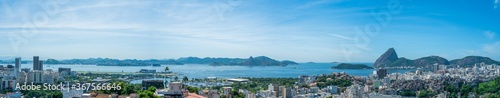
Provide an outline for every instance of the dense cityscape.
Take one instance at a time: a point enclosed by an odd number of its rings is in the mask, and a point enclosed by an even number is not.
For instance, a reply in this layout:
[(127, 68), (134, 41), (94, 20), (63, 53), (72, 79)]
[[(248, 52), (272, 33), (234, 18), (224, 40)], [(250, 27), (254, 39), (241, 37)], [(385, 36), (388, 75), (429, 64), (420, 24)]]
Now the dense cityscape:
[[(300, 75), (295, 78), (247, 78), (243, 77), (235, 78), (220, 78), (216, 77), (198, 78), (189, 78), (185, 76), (181, 78), (173, 71), (166, 66), (164, 71), (160, 71), (143, 69), (134, 73), (103, 73), (81, 72), (71, 71), (71, 68), (59, 68), (56, 70), (48, 69), (44, 70), (44, 66), (43, 61), (37, 56), (33, 56), (33, 69), (25, 68), (21, 68), (21, 58), (16, 58), (13, 65), (0, 66), (1, 70), (1, 76), (2, 85), (0, 85), (2, 93), (0, 97), (18, 98), (23, 97), (76, 98), (138, 98), (151, 97), (174, 98), (289, 98), (390, 98), (413, 97), (460, 98), (466, 97), (469, 98), (487, 98), (500, 96), (498, 92), (500, 77), (500, 67), (495, 64), (485, 64), (484, 62), (475, 64), (471, 67), (463, 67), (448, 65), (433, 64), (431, 70), (419, 69), (404, 73), (388, 73), (387, 69), (381, 68), (375, 69), (370, 76), (354, 76), (341, 72), (335, 72), (313, 76)], [(26, 89), (26, 84), (37, 85), (43, 85), (42, 89)], [(132, 84), (131, 80), (144, 79), (138, 84)], [(55, 89), (46, 89), (52, 87), (49, 85), (63, 85)], [(114, 84), (103, 89), (105, 83)], [(88, 85), (81, 85), (87, 83), (93, 83)], [(153, 77), (163, 77), (154, 79)], [(100, 88), (100, 83), (104, 83)], [(97, 87), (94, 83), (98, 83)]]

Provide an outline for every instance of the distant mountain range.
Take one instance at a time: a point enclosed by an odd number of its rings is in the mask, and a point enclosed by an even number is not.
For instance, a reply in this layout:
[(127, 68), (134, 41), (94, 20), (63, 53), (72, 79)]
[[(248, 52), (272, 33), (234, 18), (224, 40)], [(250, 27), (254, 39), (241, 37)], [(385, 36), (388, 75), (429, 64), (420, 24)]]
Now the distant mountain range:
[(415, 67), (420, 68), (418, 67), (423, 67), (435, 64), (446, 65), (453, 65), (470, 66), (484, 62), (486, 64), (493, 64), (500, 65), (500, 62), (490, 59), (492, 58), (477, 56), (468, 56), (464, 58), (460, 59), (457, 59), (449, 61), (447, 59), (437, 56), (429, 56), (420, 58), (413, 60), (407, 59), (403, 57), (399, 58), (394, 48), (390, 48), (376, 60), (373, 66), (374, 68), (389, 67), (395, 67), (408, 66)]
[(282, 66), (298, 64), (298, 63), (291, 61), (286, 60), (284, 61), (278, 61), (265, 56), (259, 56), (257, 57), (249, 57), (248, 59), (236, 58), (213, 58), (207, 57), (203, 58), (193, 57), (185, 57), (177, 59), (169, 59), (159, 60), (155, 59), (145, 60), (130, 59), (122, 60), (106, 58), (98, 58), (80, 59), (58, 60), (53, 59), (49, 59), (44, 62), (46, 64), (80, 64), (89, 65), (89, 64), (101, 66), (141, 66), (164, 65), (171, 65), (194, 64), (209, 64), (214, 66), (229, 65), (234, 65), (257, 66)]

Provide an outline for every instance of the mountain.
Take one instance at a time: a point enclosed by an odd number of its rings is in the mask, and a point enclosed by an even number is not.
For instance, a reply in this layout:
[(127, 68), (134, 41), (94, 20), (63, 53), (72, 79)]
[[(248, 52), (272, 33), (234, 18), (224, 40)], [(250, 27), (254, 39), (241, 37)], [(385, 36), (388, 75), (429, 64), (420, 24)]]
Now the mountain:
[(334, 66), (331, 68), (338, 69), (373, 69), (373, 68), (368, 66), (364, 64), (357, 64), (343, 63), (338, 64), (340, 65)]
[(492, 59), (488, 57), (476, 56), (468, 56), (461, 59), (458, 59), (452, 60), (449, 62), (453, 65), (458, 65), (471, 66), (475, 64), (478, 64), (484, 62), (486, 64), (493, 64), (500, 65), (500, 62), (493, 60)]
[(298, 64), (298, 63), (291, 61), (286, 60), (284, 61), (278, 61), (265, 56), (259, 56), (257, 57), (250, 57), (247, 59), (240, 59), (224, 61), (219, 61), (211, 62), (211, 65), (238, 65), (255, 66), (279, 66), (294, 65)]
[(390, 48), (376, 60), (373, 66), (375, 68), (377, 68), (381, 66), (385, 66), (385, 65), (395, 61), (398, 60), (398, 56), (394, 48)]
[(247, 59), (237, 58), (213, 58), (207, 57), (203, 58), (193, 57), (185, 57), (177, 59), (165, 59), (161, 60), (153, 59), (146, 60), (128, 59), (122, 60), (106, 58), (97, 58), (81, 59), (77, 59), (61, 60), (59, 61), (54, 59), (50, 59), (46, 60), (45, 64), (81, 64), (105, 66), (140, 66), (163, 65), (171, 65), (194, 64), (199, 64), (222, 65), (239, 65), (262, 66), (279, 66), (294, 65), (298, 64), (298, 63), (291, 61), (286, 60), (284, 61), (278, 61), (265, 56), (259, 56), (257, 57), (251, 57)]
[(409, 67), (414, 67), (418, 68), (425, 67), (429, 67), (429, 65), (439, 64), (440, 65), (457, 65), (470, 66), (484, 62), (486, 64), (493, 64), (500, 65), (500, 62), (494, 60), (488, 57), (474, 56), (468, 56), (461, 59), (457, 59), (449, 61), (446, 59), (442, 57), (436, 56), (429, 56), (420, 58), (413, 60), (407, 59), (403, 57), (399, 58), (397, 58), (397, 54), (393, 48), (389, 48), (388, 50), (377, 59), (373, 66), (373, 68), (389, 67), (400, 67), (404, 66)]
[(176, 60), (178, 62), (188, 64), (209, 64), (216, 63), (218, 66), (218, 64), (229, 65), (236, 65), (240, 63), (245, 61), (247, 59), (235, 58), (213, 58), (207, 57), (203, 58), (193, 57), (184, 57)]
[(423, 67), (428, 65), (432, 65), (436, 63), (438, 64), (449, 65), (450, 63), (447, 59), (437, 56), (432, 56), (424, 57), (413, 60), (408, 59), (403, 57), (399, 58), (398, 57), (396, 52), (394, 48), (390, 48), (376, 60), (373, 66), (373, 68), (388, 67), (398, 67), (402, 66), (417, 67)]
[(424, 57), (414, 60), (415, 65), (420, 67), (428, 65), (432, 65), (436, 63), (440, 65), (448, 65), (450, 64), (448, 60), (444, 58), (437, 56), (427, 56), (429, 57)]
[(387, 64), (384, 64), (387, 66), (378, 66), (381, 67), (390, 67), (405, 66), (415, 66), (415, 64), (413, 60), (410, 60), (403, 57), (399, 58), (393, 62), (391, 62)]
[(170, 59), (160, 60), (154, 59), (146, 60), (128, 59), (122, 60), (106, 58), (89, 58), (87, 59), (76, 59), (62, 60), (48, 59), (43, 63), (48, 64), (78, 64), (91, 65), (108, 66), (149, 66), (157, 64), (168, 65), (182, 65), (182, 63), (179, 63), (174, 60)]

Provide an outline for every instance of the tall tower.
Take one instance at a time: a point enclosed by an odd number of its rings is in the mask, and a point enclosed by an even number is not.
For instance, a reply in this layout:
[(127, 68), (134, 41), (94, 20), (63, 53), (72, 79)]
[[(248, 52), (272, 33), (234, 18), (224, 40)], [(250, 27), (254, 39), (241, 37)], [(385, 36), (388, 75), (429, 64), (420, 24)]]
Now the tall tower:
[(39, 61), (38, 68), (38, 70), (43, 70), (43, 61)]
[(14, 72), (15, 70), (14, 76), (17, 77), (18, 77), (18, 74), (20, 67), (21, 58), (20, 57), (16, 57), (18, 58), (15, 58), (15, 68)]
[(34, 56), (33, 59), (33, 70), (40, 70), (39, 67), (40, 61), (39, 60), (39, 56)]
[(20, 68), (21, 59), (22, 58), (19, 57), (15, 58), (15, 66), (16, 70), (19, 70)]

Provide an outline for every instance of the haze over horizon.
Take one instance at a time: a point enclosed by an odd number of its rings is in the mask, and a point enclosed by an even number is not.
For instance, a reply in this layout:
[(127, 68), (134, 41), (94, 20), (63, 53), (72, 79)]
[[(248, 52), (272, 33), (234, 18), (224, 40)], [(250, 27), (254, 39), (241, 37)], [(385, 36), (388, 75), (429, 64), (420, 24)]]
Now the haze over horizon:
[[(473, 55), (489, 57), (495, 60), (500, 60), (500, 38), (496, 36), (500, 29), (500, 11), (498, 0), (445, 0), (441, 1), (425, 0), (375, 0), (371, 1), (353, 0), (321, 0), (317, 1), (289, 0), (268, 1), (264, 0), (220, 0), (210, 1), (196, 0), (190, 1), (176, 0), (162, 1), (122, 0), (116, 1), (112, 0), (106, 1), (90, 0), (86, 1), (60, 0), (59, 2), (39, 0), (32, 1), (2, 0), (0, 6), (0, 59), (15, 57), (30, 58), (37, 55), (42, 59), (52, 58), (56, 59), (89, 58), (142, 59), (167, 59), (192, 56), (197, 57), (213, 57), (246, 58), (253, 56), (265, 56), (278, 60), (290, 60), (300, 62), (373, 62), (389, 48), (394, 47), (399, 57), (411, 59), (434, 55), (443, 57), (449, 60), (462, 58), (466, 56)], [(370, 33), (365, 31), (374, 31)]]

